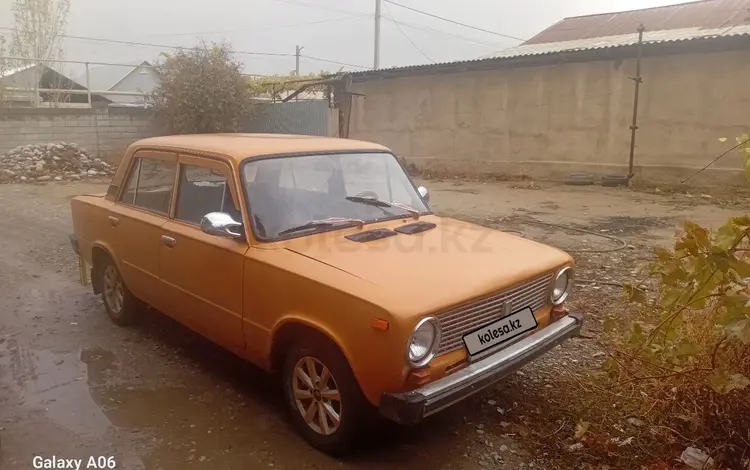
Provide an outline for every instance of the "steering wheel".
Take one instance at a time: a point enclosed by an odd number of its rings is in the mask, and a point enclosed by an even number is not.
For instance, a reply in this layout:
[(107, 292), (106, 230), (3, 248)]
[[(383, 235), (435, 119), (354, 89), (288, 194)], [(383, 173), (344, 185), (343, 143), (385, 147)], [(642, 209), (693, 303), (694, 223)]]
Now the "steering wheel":
[(356, 194), (356, 197), (368, 197), (378, 199), (378, 195), (374, 191), (366, 190)]

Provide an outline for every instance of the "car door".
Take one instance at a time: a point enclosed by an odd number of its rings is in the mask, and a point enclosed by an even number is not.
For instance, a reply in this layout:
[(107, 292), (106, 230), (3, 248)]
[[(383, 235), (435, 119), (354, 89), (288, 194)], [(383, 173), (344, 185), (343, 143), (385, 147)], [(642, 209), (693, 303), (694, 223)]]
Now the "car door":
[(112, 234), (109, 238), (124, 281), (128, 288), (138, 298), (160, 310), (165, 307), (160, 294), (161, 290), (159, 276), (159, 247), (162, 226), (167, 222), (172, 197), (177, 165), (177, 153), (154, 151), (138, 151), (133, 157), (126, 182), (120, 195), (107, 216)]
[(244, 340), (242, 329), (242, 306), (243, 296), (242, 279), (244, 256), (248, 249), (247, 240), (225, 238), (204, 233), (200, 228), (201, 219), (209, 212), (227, 212), (238, 221), (242, 221), (235, 180), (229, 165), (221, 160), (185, 155), (179, 155), (178, 180), (172, 218), (161, 229), (159, 252), (159, 264), (160, 278), (164, 286), (164, 294), (170, 303), (170, 310), (178, 312), (179, 320), (195, 331), (230, 349), (244, 349)]

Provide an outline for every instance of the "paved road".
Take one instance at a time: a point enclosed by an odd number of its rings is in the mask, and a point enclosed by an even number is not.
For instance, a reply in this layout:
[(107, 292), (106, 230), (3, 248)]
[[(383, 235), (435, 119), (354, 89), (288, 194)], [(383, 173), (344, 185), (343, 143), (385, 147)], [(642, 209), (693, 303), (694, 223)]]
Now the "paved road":
[[(440, 468), (469, 469), (484, 467), (519, 468), (523, 454), (510, 439), (486, 435), (478, 424), (486, 413), (495, 413), (495, 406), (486, 407), (487, 396), (466, 402), (415, 428), (401, 428), (384, 424), (373, 431), (354, 457), (343, 462), (326, 457), (307, 446), (288, 425), (275, 384), (261, 372), (154, 312), (135, 328), (119, 328), (108, 322), (98, 297), (76, 283), (77, 267), (66, 236), (71, 230), (68, 200), (74, 194), (101, 190), (106, 186), (84, 183), (73, 185), (0, 185), (0, 437), (0, 469), (33, 469), (33, 456), (84, 459), (84, 468), (90, 456), (113, 457), (119, 469), (149, 469), (220, 468), (225, 470), (259, 468), (317, 468), (407, 469)], [(501, 445), (510, 446), (497, 454)]]

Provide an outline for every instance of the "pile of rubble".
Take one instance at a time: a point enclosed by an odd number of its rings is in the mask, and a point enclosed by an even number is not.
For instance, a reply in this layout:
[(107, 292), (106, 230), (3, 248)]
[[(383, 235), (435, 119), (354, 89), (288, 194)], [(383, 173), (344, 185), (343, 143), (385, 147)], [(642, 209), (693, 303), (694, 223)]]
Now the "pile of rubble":
[(98, 158), (91, 157), (85, 148), (80, 147), (76, 144), (60, 142), (60, 143), (39, 144), (19, 146), (0, 156), (0, 183), (6, 182), (34, 182), (76, 180), (111, 176), (114, 172), (115, 168)]

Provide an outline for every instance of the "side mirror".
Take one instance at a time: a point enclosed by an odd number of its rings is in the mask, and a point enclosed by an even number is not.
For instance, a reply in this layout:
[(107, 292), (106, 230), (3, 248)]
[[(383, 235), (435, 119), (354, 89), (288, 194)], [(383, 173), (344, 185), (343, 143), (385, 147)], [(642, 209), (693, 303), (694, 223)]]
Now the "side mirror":
[(420, 195), (425, 202), (429, 203), (430, 198), (429, 193), (426, 187), (422, 186), (421, 186), (417, 188)]
[(200, 226), (202, 231), (205, 233), (216, 236), (230, 238), (242, 238), (243, 236), (242, 230), (243, 224), (234, 220), (231, 215), (221, 212), (212, 212), (207, 214), (202, 218)]

